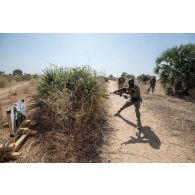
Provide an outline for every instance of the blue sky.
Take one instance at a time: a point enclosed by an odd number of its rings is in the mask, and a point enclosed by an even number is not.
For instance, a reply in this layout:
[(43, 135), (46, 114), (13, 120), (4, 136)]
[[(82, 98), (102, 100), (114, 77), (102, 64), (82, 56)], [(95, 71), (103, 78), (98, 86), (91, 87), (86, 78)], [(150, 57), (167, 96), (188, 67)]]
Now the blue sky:
[(191, 43), (195, 43), (195, 34), (133, 34), (129, 33), (97, 34), (80, 34), (78, 33), (72, 34), (17, 34), (11, 33), (13, 34), (0, 34), (0, 70), (10, 74), (15, 69), (20, 69), (27, 73), (41, 73), (50, 63), (65, 67), (66, 66), (93, 64), (91, 66), (99, 72), (103, 72), (108, 75), (113, 74), (118, 77), (122, 72), (127, 72), (130, 74), (138, 75), (143, 73), (148, 74), (153, 74), (153, 69), (155, 66), (155, 59), (166, 49), (180, 44)]

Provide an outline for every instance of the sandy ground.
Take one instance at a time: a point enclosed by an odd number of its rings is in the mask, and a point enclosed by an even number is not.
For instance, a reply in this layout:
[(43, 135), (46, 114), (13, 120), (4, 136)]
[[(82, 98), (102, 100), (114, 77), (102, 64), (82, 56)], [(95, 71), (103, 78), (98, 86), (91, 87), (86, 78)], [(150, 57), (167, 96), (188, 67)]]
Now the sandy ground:
[[(121, 116), (117, 117), (113, 116), (124, 103), (125, 103), (126, 99), (112, 94), (107, 102), (109, 117), (109, 124), (114, 130), (114, 135), (109, 147), (104, 150), (102, 157), (105, 162), (119, 163), (138, 162), (195, 162), (195, 146), (194, 142), (195, 134), (195, 104), (191, 102), (187, 102), (179, 99), (159, 94), (144, 94), (145, 88), (142, 91), (143, 104), (141, 105), (142, 133), (140, 137), (136, 128), (136, 118), (133, 106), (126, 109), (121, 112)], [(108, 85), (108, 91), (112, 91), (116, 90), (116, 82), (110, 81)]]

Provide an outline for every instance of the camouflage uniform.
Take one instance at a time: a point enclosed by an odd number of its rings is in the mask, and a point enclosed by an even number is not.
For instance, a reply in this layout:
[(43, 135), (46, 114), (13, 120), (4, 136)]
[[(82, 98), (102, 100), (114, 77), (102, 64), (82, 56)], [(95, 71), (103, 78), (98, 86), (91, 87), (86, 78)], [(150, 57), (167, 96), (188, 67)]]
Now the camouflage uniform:
[(147, 91), (148, 94), (150, 90), (152, 87), (152, 93), (153, 93), (155, 88), (156, 82), (156, 77), (152, 77), (149, 81), (150, 86), (149, 87)]
[(120, 77), (118, 80), (118, 88), (120, 89), (124, 87), (125, 79), (124, 77)]
[(135, 85), (131, 88), (127, 88), (127, 90), (128, 90), (131, 97), (126, 102), (119, 110), (116, 115), (117, 115), (123, 110), (126, 108), (131, 106), (134, 105), (135, 109), (135, 111), (137, 119), (137, 128), (140, 129), (141, 127), (141, 118), (140, 120), (141, 114), (139, 108), (140, 110), (140, 104), (142, 100), (140, 94), (140, 90), (138, 86), (134, 84)]

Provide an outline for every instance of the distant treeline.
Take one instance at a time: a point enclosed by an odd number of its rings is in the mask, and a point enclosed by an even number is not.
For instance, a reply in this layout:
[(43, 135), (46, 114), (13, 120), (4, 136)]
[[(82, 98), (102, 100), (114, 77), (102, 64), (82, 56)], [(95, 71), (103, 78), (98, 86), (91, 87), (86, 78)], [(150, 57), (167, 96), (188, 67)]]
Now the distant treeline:
[[(145, 84), (149, 81), (152, 76), (153, 75), (150, 75), (142, 74), (136, 77), (135, 75), (124, 72), (120, 75), (127, 79), (131, 79), (132, 78), (138, 80), (138, 82), (141, 82)], [(117, 79), (118, 81), (118, 77), (114, 77), (113, 75), (108, 75), (110, 76), (106, 77), (107, 79), (116, 81)]]
[(36, 78), (40, 76), (37, 74), (35, 74), (23, 73), (23, 71), (19, 69), (15, 69), (11, 75), (11, 73), (7, 74), (6, 75), (5, 71), (1, 71), (0, 69), (0, 76), (23, 76), (24, 78), (27, 77), (25, 78), (29, 77), (33, 77)]
[(19, 69), (17, 69), (13, 71), (13, 74), (7, 74), (3, 71), (0, 71), (0, 88), (2, 88), (14, 85), (14, 83), (16, 83), (22, 81), (28, 81), (32, 79), (38, 79), (39, 77), (39, 75), (35, 74), (31, 74), (23, 73), (23, 71)]

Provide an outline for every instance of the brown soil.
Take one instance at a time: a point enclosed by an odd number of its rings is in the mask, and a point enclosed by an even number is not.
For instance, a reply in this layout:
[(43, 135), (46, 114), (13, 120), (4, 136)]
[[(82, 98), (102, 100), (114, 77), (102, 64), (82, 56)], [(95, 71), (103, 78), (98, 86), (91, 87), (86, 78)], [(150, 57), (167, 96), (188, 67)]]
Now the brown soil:
[[(115, 129), (114, 138), (111, 140), (110, 147), (105, 148), (103, 155), (104, 162), (177, 162), (195, 162), (195, 116), (195, 103), (185, 101), (177, 98), (165, 96), (157, 87), (156, 93), (147, 95), (143, 93), (147, 88), (142, 86), (142, 92), (143, 104), (141, 105), (142, 133), (140, 137), (136, 128), (136, 118), (133, 106), (126, 109), (121, 112), (121, 116), (117, 117), (113, 116), (126, 101), (124, 98), (115, 95), (109, 97), (111, 98), (107, 101), (109, 116), (109, 120), (110, 126)], [(116, 90), (116, 83), (111, 81), (110, 80), (108, 90), (112, 91)]]

